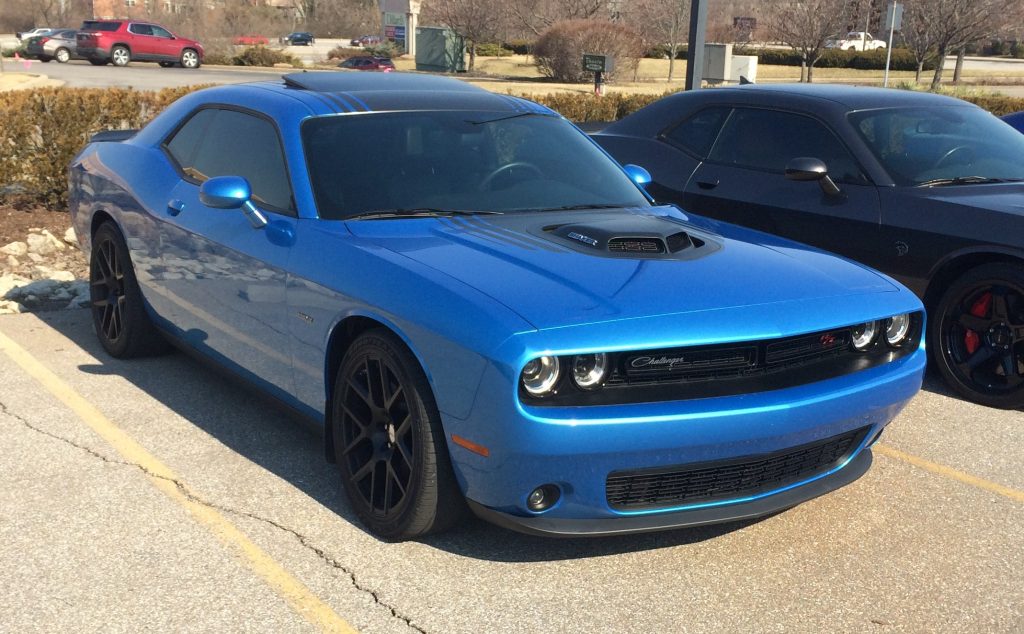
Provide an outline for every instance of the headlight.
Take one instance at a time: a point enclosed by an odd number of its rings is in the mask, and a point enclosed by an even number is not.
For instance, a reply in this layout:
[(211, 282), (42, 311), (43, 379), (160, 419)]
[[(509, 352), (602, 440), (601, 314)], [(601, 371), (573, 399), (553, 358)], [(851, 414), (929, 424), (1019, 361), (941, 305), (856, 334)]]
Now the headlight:
[(891, 346), (897, 347), (904, 343), (910, 333), (911, 318), (909, 314), (898, 314), (886, 320), (886, 329), (885, 334), (887, 343)]
[(543, 396), (549, 394), (557, 383), (560, 374), (559, 359), (553, 356), (544, 356), (532, 360), (524, 366), (521, 377), (522, 386), (531, 396)]
[(604, 379), (606, 374), (607, 364), (607, 355), (603, 353), (578, 355), (573, 358), (572, 367), (572, 377), (577, 386), (583, 389), (591, 389), (600, 386)]
[(859, 351), (866, 350), (874, 340), (878, 329), (878, 322), (873, 321), (854, 326), (852, 329), (852, 342), (855, 349)]

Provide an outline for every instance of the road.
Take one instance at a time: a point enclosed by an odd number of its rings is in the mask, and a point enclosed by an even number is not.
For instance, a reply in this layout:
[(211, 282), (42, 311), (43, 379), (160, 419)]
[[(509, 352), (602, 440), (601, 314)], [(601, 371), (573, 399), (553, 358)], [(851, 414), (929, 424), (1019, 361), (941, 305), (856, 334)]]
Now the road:
[[(66, 64), (33, 62), (27, 72), (44, 74), (53, 79), (63, 81), (65, 86), (83, 88), (127, 87), (143, 90), (158, 90), (164, 88), (204, 84), (227, 84), (275, 79), (286, 73), (297, 71), (290, 69), (236, 70), (225, 67), (203, 67), (193, 70), (178, 68), (162, 68), (154, 63), (133, 63), (126, 67), (94, 66), (83, 60), (75, 60)], [(25, 70), (24, 66), (17, 66), (17, 71)]]
[(1024, 522), (1024, 413), (990, 410), (949, 397), (931, 383), (889, 427), (867, 476), (843, 489), (761, 521), (632, 537), (565, 541), (526, 537), (473, 520), (454, 532), (413, 543), (386, 544), (363, 532), (338, 490), (337, 473), (323, 461), (318, 435), (182, 354), (132, 361), (113, 361), (98, 348), (86, 310), (0, 317), (0, 529), (0, 620), (5, 631), (112, 630), (248, 630), (293, 632), (355, 629), (366, 632), (851, 632), (1019, 632), (1024, 630)]

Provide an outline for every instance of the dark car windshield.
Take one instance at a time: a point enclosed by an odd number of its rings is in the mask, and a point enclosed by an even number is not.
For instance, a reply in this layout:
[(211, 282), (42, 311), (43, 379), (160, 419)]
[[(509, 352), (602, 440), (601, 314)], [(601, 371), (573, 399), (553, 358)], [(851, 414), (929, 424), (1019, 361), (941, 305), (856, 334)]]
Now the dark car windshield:
[(1024, 136), (991, 114), (978, 108), (957, 106), (933, 106), (929, 107), (896, 108), (854, 112), (849, 115), (851, 122), (897, 185), (952, 184), (975, 182), (994, 182), (1024, 179)]
[(319, 212), (322, 218), (337, 219), (382, 210), (425, 208), (507, 212), (565, 207), (608, 206), (648, 206), (647, 199), (613, 161), (567, 121), (554, 116), (499, 112), (441, 111), (407, 112), (317, 117), (304, 122), (302, 136)]

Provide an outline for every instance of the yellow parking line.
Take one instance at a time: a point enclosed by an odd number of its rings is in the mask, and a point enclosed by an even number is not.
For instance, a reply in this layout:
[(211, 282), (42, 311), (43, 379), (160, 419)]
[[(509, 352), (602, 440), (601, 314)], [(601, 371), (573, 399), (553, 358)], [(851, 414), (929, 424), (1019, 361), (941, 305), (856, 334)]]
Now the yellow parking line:
[(249, 568), (259, 576), (299, 614), (322, 631), (352, 633), (357, 631), (257, 545), (217, 510), (191, 499), (177, 486), (178, 478), (169, 468), (103, 415), (99, 410), (16, 343), (0, 331), (0, 349), (29, 375), (67, 406), (126, 460), (139, 466), (144, 470), (152, 484), (189, 512), (198, 523), (206, 527), (223, 543), (237, 552)]
[(1003, 496), (1018, 502), (1024, 502), (1024, 491), (1019, 490), (999, 484), (917, 456), (893, 448), (879, 443), (873, 446), (872, 450), (882, 455), (905, 462), (922, 469), (969, 485), (983, 490)]

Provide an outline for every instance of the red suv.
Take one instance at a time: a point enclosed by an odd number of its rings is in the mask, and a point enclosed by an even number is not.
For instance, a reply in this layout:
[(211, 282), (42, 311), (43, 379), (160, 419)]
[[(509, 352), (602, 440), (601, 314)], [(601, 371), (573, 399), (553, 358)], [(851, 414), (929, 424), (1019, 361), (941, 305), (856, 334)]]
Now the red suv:
[(129, 20), (90, 20), (83, 23), (77, 35), (77, 54), (86, 58), (94, 65), (112, 63), (116, 66), (125, 66), (131, 61), (156, 61), (164, 68), (180, 63), (183, 68), (199, 68), (205, 51), (199, 42), (176, 36), (167, 29), (156, 24)]

